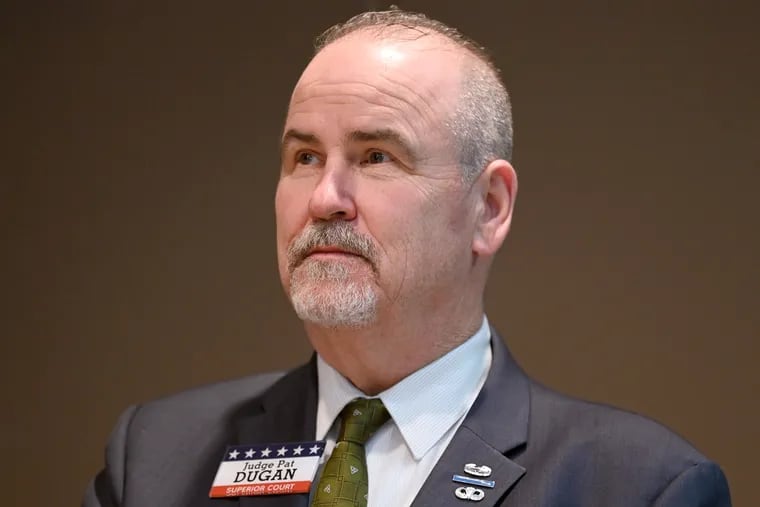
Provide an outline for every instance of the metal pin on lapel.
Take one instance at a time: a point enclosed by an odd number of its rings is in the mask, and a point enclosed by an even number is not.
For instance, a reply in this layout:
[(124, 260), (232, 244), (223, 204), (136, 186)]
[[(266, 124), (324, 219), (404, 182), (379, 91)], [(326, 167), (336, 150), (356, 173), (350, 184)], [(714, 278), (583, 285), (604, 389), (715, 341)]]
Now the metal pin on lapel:
[(492, 472), (491, 468), (485, 465), (478, 465), (474, 463), (469, 463), (464, 466), (465, 473), (476, 476), (481, 477), (486, 477), (490, 476)]
[(455, 490), (455, 496), (463, 500), (475, 501), (476, 502), (482, 500), (485, 495), (484, 491), (477, 488), (469, 487), (460, 487)]
[(489, 488), (495, 488), (495, 481), (491, 480), (479, 479), (455, 474), (452, 478), (452, 481), (460, 483)]

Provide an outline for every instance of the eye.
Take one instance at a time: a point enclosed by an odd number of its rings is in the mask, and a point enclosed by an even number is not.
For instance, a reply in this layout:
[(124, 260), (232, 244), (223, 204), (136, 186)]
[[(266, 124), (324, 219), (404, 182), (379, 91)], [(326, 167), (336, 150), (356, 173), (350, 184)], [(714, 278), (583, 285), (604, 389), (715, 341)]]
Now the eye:
[(387, 153), (377, 150), (373, 150), (368, 152), (367, 157), (366, 155), (365, 163), (370, 164), (379, 164), (391, 162), (392, 158)]
[(316, 155), (310, 152), (301, 151), (296, 154), (296, 163), (304, 165), (312, 165), (318, 162), (318, 159)]

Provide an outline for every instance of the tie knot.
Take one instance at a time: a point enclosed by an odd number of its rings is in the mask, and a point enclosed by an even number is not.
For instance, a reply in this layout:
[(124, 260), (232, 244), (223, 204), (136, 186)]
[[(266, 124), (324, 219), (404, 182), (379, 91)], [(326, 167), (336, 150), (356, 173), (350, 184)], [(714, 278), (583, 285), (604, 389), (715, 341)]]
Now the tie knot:
[(380, 399), (375, 399), (357, 398), (345, 406), (340, 415), (342, 423), (338, 441), (349, 441), (362, 445), (389, 419), (390, 415)]

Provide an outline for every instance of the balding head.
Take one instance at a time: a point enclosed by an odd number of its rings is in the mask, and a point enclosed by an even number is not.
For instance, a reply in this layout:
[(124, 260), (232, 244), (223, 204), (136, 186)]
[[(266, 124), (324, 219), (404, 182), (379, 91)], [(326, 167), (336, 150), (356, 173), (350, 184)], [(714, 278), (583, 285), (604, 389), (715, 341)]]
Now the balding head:
[(458, 51), (465, 57), (459, 60), (458, 77), (460, 81), (458, 100), (445, 123), (458, 149), (459, 160), (465, 180), (473, 180), (489, 162), (496, 159), (512, 160), (513, 130), (509, 95), (501, 79), (499, 70), (485, 50), (473, 40), (465, 36), (456, 29), (422, 14), (395, 9), (386, 11), (366, 12), (353, 17), (346, 22), (334, 25), (316, 38), (314, 54), (318, 54), (326, 47), (357, 32), (382, 40), (411, 41), (427, 37), (438, 39), (440, 43), (448, 45), (450, 49)]

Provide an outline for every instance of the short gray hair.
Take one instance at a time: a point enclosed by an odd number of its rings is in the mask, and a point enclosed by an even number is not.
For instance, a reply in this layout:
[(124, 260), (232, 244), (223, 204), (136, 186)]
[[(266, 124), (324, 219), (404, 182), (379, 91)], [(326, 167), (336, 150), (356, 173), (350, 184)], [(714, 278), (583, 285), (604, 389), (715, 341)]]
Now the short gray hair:
[(469, 52), (475, 59), (467, 63), (461, 71), (463, 76), (460, 97), (456, 109), (447, 124), (458, 146), (460, 163), (465, 181), (473, 181), (487, 164), (496, 159), (512, 160), (513, 132), (510, 99), (499, 70), (485, 49), (456, 29), (422, 14), (391, 7), (390, 10), (364, 12), (331, 27), (315, 39), (315, 55), (328, 45), (358, 30), (374, 29), (379, 33), (385, 33), (386, 29), (396, 28), (420, 31), (422, 36), (433, 32)]

